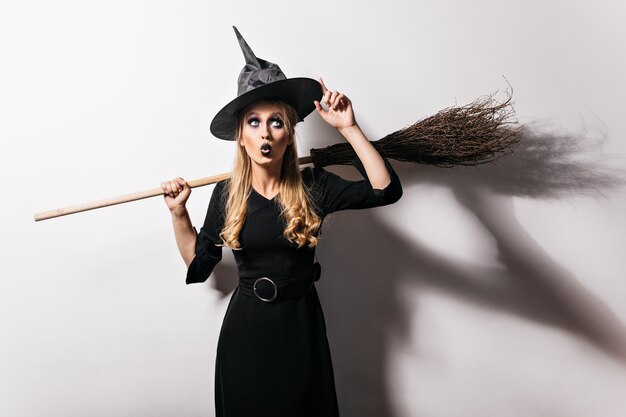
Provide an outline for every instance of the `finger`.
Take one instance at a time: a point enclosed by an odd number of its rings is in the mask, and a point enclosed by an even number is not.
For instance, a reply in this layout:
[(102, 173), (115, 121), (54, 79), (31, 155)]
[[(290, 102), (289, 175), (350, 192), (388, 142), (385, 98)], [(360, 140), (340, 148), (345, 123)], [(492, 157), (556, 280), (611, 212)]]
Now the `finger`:
[(330, 107), (331, 103), (330, 102), (330, 98), (332, 93), (328, 90), (327, 89), (324, 95), (324, 101), (327, 107)]
[(181, 192), (183, 188), (183, 184), (182, 186), (179, 181), (180, 177), (178, 177), (174, 179), (173, 178), (172, 182), (174, 186), (174, 190), (175, 190), (177, 194)]
[(333, 108), (333, 110), (337, 110), (339, 107), (340, 102), (339, 101), (341, 94), (339, 91), (333, 91), (333, 93), (331, 96), (330, 103)]
[(172, 188), (170, 182), (171, 181), (165, 181), (165, 190), (167, 195), (171, 197), (172, 197)]
[(174, 197), (171, 189), (169, 185), (170, 184), (166, 182), (164, 186), (164, 197)]
[(175, 179), (170, 181), (170, 185), (172, 193), (172, 194), (174, 197), (178, 195), (179, 191), (179, 186)]
[(191, 188), (188, 182), (185, 180), (181, 178), (182, 186), (182, 191), (191, 191)]
[(323, 94), (325, 94), (328, 90), (328, 89), (325, 85), (323, 79), (320, 77), (319, 81), (321, 85)]
[(335, 91), (334, 91), (330, 93), (330, 99), (327, 101), (330, 101), (330, 103), (328, 106), (333, 108), (334, 110), (336, 103), (337, 105), (337, 94), (339, 94)]
[(344, 110), (348, 107), (349, 103), (349, 99), (347, 97), (342, 94), (340, 94), (337, 99), (337, 108), (343, 111)]
[(339, 109), (343, 110), (345, 108), (344, 95), (340, 93), (337, 97), (336, 100), (336, 108)]
[(327, 112), (324, 109), (321, 105), (319, 101), (315, 100), (314, 102), (316, 110), (320, 115), (320, 116), (324, 118), (325, 117)]

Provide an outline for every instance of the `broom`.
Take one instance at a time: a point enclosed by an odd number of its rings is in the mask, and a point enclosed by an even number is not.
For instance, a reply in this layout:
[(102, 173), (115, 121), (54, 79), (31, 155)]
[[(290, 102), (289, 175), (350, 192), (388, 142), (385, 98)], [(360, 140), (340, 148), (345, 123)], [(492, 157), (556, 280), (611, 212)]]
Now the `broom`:
[[(494, 99), (494, 94), (482, 97), (467, 105), (450, 107), (442, 110), (409, 126), (392, 133), (372, 143), (379, 153), (387, 159), (445, 167), (478, 165), (494, 161), (501, 156), (510, 152), (511, 146), (519, 141), (521, 136), (521, 127), (513, 119), (514, 111), (511, 104), (512, 91), (505, 102), (499, 103)], [(34, 215), (35, 221), (43, 220), (162, 195), (163, 191), (160, 187), (140, 192), (42, 212)], [(301, 165), (311, 163), (319, 167), (350, 164), (356, 155), (349, 143), (345, 142), (318, 149), (311, 149), (309, 157), (298, 158)], [(209, 177), (188, 181), (189, 187), (194, 188), (211, 184), (229, 178), (229, 172)]]

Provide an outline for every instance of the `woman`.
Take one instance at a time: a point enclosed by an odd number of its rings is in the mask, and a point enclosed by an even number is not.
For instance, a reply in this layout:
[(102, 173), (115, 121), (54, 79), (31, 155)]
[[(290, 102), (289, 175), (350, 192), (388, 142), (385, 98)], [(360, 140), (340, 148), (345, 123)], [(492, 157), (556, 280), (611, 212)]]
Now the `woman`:
[[(223, 245), (233, 250), (239, 273), (239, 285), (233, 294), (224, 319), (218, 343), (216, 363), (215, 398), (217, 416), (327, 417), (338, 415), (332, 365), (322, 311), (314, 283), (319, 278), (320, 269), (313, 256), (324, 217), (335, 211), (379, 206), (396, 202), (402, 193), (399, 181), (391, 167), (375, 150), (356, 123), (351, 101), (344, 95), (310, 79), (286, 79), (278, 67), (255, 57), (236, 30), (247, 64), (240, 76), (239, 96), (218, 113), (211, 126), (216, 136), (237, 141), (237, 155), (231, 179), (216, 184), (204, 224), (198, 235), (193, 228), (185, 207), (191, 189), (181, 177), (162, 183), (166, 203), (171, 213), (178, 248), (188, 268), (187, 283), (204, 282), (220, 259)], [(295, 124), (314, 109), (330, 125), (339, 130), (356, 152), (355, 164), (366, 179), (362, 181), (347, 181), (320, 168), (299, 170), (294, 133)], [(318, 100), (322, 95), (326, 110)]]

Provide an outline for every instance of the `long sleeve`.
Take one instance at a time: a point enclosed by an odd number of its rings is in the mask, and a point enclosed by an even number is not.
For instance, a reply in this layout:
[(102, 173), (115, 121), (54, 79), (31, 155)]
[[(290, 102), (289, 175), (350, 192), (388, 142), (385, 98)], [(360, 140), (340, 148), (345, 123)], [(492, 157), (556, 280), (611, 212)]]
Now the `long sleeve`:
[(356, 158), (351, 162), (365, 179), (358, 181), (347, 180), (322, 168), (313, 168), (310, 173), (313, 181), (311, 191), (319, 211), (324, 216), (336, 211), (352, 209), (362, 209), (382, 206), (394, 203), (402, 197), (402, 187), (399, 179), (389, 162), (385, 159), (385, 164), (392, 180), (389, 185), (383, 189), (374, 189), (367, 178), (365, 170), (360, 160)]
[(225, 195), (225, 180), (216, 184), (212, 194), (203, 226), (197, 236), (195, 248), (195, 256), (188, 268), (186, 278), (186, 284), (205, 282), (212, 272), (214, 267), (222, 259), (222, 247), (217, 245), (221, 242), (219, 234), (223, 226), (225, 214), (224, 215)]

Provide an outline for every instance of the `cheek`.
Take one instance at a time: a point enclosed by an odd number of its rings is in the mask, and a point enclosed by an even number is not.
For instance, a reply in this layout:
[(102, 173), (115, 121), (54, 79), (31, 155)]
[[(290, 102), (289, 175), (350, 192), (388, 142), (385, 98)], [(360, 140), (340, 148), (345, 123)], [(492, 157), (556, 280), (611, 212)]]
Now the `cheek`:
[(240, 141), (239, 144), (240, 148), (241, 146), (241, 151), (244, 155), (249, 156), (250, 154), (249, 149), (246, 145), (245, 141)]
[(278, 147), (279, 147), (282, 153), (284, 153), (287, 149), (291, 142), (289, 139), (285, 138), (286, 139), (282, 140), (278, 143)]
[(243, 136), (242, 134), (242, 137), (239, 141), (239, 145), (247, 149), (248, 149), (252, 142), (253, 142), (252, 139), (251, 139), (245, 135), (245, 131)]
[(289, 136), (287, 132), (284, 130), (279, 133), (275, 137), (277, 141), (281, 143), (281, 146), (285, 146), (289, 145), (292, 141)]

